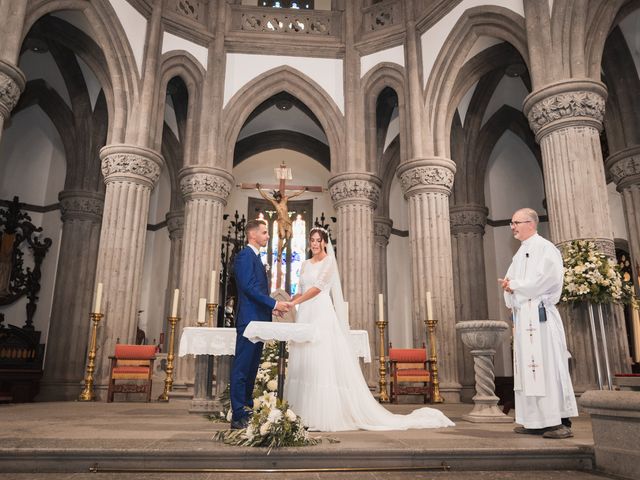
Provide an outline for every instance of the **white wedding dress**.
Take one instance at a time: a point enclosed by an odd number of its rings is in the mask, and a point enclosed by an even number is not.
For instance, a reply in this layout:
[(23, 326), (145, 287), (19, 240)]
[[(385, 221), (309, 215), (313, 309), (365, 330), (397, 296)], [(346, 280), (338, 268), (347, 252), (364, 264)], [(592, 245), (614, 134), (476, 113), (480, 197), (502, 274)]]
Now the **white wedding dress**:
[(408, 415), (392, 414), (376, 401), (369, 389), (361, 371), (358, 359), (351, 349), (348, 338), (348, 327), (338, 319), (330, 294), (332, 284), (340, 283), (335, 256), (329, 255), (317, 263), (308, 260), (303, 263), (300, 281), (300, 291), (303, 292), (314, 286), (322, 290), (317, 296), (299, 305), (295, 323), (311, 324), (314, 328), (314, 340), (306, 343), (290, 342), (288, 369), (284, 391), (284, 395), (294, 412), (300, 416), (306, 426), (315, 431), (376, 430), (403, 430), (411, 428), (435, 428), (455, 425), (441, 411), (431, 408), (421, 408)]

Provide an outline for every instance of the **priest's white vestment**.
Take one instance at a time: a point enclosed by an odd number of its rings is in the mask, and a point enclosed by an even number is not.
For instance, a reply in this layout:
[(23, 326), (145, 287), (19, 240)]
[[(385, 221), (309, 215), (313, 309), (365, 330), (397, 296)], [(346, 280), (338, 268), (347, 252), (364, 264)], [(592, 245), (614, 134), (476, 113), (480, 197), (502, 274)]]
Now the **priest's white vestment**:
[[(530, 429), (554, 426), (561, 424), (561, 419), (579, 415), (568, 367), (569, 354), (563, 324), (556, 306), (560, 299), (563, 285), (563, 261), (559, 251), (554, 244), (535, 234), (523, 242), (513, 258), (506, 275), (513, 293), (504, 292), (506, 306), (512, 309), (515, 327), (514, 336), (514, 381), (516, 422)], [(539, 305), (543, 302), (547, 320), (540, 322)]]

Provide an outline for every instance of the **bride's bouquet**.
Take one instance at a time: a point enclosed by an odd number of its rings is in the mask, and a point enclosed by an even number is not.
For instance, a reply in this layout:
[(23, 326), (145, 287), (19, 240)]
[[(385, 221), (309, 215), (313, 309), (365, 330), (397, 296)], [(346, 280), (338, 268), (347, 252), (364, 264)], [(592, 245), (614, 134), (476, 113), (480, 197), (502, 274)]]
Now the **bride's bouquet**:
[(627, 304), (636, 302), (631, 281), (623, 276), (621, 269), (616, 260), (608, 257), (599, 251), (595, 243), (590, 241), (576, 240), (567, 245), (563, 248), (564, 270), (564, 279), (561, 300), (565, 302), (588, 302), (600, 304), (612, 303)]

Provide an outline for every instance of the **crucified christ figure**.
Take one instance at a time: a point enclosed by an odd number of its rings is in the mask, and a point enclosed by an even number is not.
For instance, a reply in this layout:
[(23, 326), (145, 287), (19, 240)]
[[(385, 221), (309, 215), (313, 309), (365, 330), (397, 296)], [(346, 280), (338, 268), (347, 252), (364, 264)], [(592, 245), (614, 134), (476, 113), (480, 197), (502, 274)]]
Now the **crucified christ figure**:
[(275, 190), (272, 192), (272, 196), (267, 195), (260, 187), (260, 183), (255, 185), (262, 197), (273, 205), (277, 214), (279, 243), (278, 250), (282, 253), (287, 246), (292, 236), (292, 221), (289, 215), (288, 208), (288, 201), (306, 192), (306, 188), (288, 195), (279, 190)]

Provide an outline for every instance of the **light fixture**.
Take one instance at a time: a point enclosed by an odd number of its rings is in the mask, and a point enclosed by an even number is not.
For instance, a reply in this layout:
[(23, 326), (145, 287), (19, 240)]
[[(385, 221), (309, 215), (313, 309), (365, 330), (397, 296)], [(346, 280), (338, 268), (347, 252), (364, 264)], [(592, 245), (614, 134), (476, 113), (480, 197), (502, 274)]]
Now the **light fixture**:
[(291, 109), (293, 105), (293, 103), (288, 99), (277, 99), (275, 103), (276, 108), (281, 111), (287, 111)]
[(525, 74), (527, 70), (526, 66), (522, 63), (518, 62), (519, 63), (513, 63), (508, 65), (505, 69), (505, 75), (512, 78), (520, 77)]

